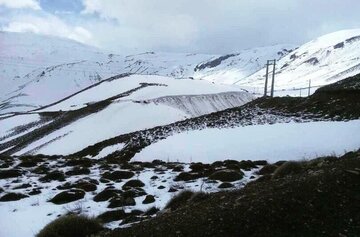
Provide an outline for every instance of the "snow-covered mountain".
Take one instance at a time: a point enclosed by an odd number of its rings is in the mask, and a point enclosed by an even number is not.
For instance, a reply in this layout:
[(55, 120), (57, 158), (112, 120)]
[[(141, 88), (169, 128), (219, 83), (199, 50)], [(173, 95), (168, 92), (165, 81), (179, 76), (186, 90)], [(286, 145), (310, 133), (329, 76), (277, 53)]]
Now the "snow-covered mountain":
[[(21, 112), (37, 108), (61, 99), (102, 80), (123, 73), (130, 73), (167, 76), (175, 78), (188, 78), (203, 79), (218, 83), (225, 83), (230, 84), (237, 80), (253, 73), (260, 69), (268, 58), (279, 58), (288, 53), (291, 46), (281, 45), (245, 50), (229, 55), (218, 55), (174, 53), (160, 53), (150, 52), (125, 56), (104, 52), (99, 49), (68, 40), (52, 37), (29, 34), (2, 32), (0, 36), (1, 45), (6, 53), (1, 56), (0, 67), (4, 68), (0, 74), (1, 80), (4, 85), (1, 89), (0, 104), (0, 113), (15, 112)], [(232, 74), (232, 78), (222, 79), (224, 74)]]
[[(310, 79), (313, 87), (313, 91), (320, 86), (329, 84), (360, 73), (360, 29), (340, 31), (325, 35), (311, 41), (301, 46), (289, 54), (283, 57), (277, 62), (275, 88), (278, 90), (290, 90), (293, 88), (307, 88)], [(265, 68), (244, 79), (237, 82), (237, 85), (258, 87), (260, 88), (264, 86)], [(287, 93), (299, 95), (299, 91), (289, 92)]]

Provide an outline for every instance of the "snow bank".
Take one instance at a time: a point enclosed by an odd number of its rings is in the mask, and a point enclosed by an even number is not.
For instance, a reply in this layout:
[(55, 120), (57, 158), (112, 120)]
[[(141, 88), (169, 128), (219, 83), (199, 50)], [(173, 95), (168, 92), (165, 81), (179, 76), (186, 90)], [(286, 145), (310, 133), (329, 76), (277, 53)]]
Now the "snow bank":
[(248, 160), (267, 160), (270, 162), (275, 162), (281, 160), (296, 160), (305, 158), (308, 159), (323, 155), (337, 154), (341, 154), (348, 151), (360, 148), (360, 119), (347, 122), (320, 122), (298, 123), (288, 123), (269, 125), (259, 125), (225, 129), (207, 129), (199, 131), (192, 131), (171, 136), (152, 145), (144, 149), (133, 158), (134, 161), (151, 161), (154, 159), (158, 159), (174, 161), (178, 160), (184, 162), (202, 162), (207, 163), (225, 159)]

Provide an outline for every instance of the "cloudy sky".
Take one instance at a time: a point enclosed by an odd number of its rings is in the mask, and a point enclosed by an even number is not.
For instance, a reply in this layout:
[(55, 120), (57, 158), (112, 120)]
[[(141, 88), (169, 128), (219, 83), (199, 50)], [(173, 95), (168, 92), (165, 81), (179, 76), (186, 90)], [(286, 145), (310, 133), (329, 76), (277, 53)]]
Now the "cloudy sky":
[(32, 32), (64, 37), (118, 52), (130, 53), (149, 51), (214, 53), (227, 53), (250, 47), (270, 45), (281, 43), (299, 44), (310, 40), (320, 35), (343, 29), (360, 28), (360, 0), (209, 0), (0, 0), (0, 29), (4, 31), (23, 32)]

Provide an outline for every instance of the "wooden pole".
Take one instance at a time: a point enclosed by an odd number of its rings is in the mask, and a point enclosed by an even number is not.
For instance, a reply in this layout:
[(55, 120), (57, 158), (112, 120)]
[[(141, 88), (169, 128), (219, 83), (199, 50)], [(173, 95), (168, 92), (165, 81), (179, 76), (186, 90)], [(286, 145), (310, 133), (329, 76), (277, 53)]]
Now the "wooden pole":
[(308, 94), (308, 96), (310, 96), (311, 84), (311, 80), (309, 80)]

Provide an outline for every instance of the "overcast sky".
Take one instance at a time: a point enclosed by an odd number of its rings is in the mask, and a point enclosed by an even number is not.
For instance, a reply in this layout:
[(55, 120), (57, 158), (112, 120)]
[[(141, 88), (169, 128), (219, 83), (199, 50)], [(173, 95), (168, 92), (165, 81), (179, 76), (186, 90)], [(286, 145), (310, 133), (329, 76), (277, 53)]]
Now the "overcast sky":
[(5, 31), (24, 32), (33, 32), (41, 34), (47, 34), (70, 38), (82, 42), (122, 53), (131, 53), (147, 51), (213, 53), (227, 53), (250, 47), (271, 45), (281, 43), (300, 44), (324, 34), (339, 30), (353, 28), (360, 28), (360, 0), (0, 0), (0, 29)]

